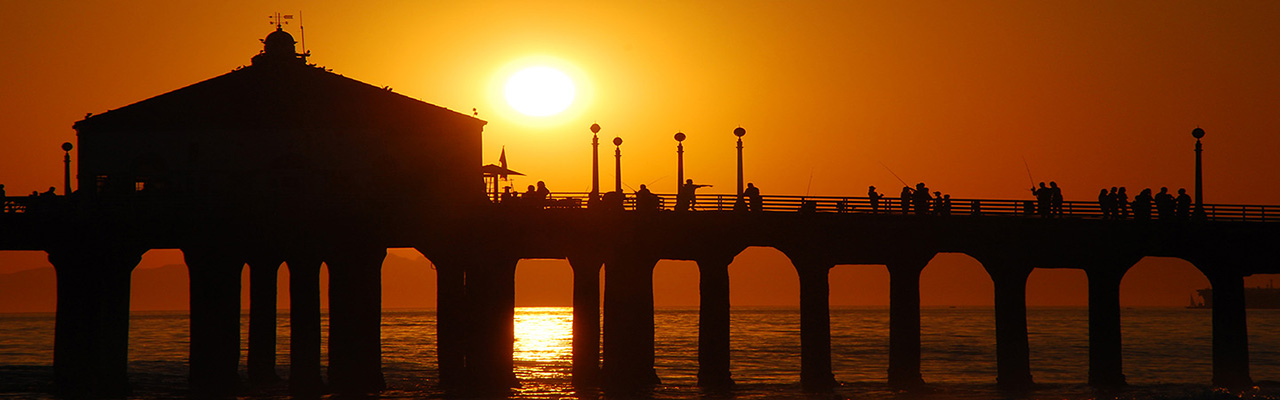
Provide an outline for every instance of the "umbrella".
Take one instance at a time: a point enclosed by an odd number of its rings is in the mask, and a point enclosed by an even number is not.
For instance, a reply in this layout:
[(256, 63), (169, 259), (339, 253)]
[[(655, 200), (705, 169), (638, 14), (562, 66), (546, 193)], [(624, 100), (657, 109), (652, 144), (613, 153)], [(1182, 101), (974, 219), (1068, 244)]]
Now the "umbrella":
[(524, 174), (493, 164), (489, 164), (481, 167), (483, 175), (488, 176), (494, 176), (517, 175), (523, 176)]

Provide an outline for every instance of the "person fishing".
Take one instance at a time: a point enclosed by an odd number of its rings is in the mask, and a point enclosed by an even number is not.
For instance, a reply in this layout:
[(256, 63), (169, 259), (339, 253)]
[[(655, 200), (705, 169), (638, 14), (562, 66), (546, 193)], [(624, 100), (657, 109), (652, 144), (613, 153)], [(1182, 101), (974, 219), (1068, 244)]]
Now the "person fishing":
[[(912, 207), (911, 203), (914, 196), (916, 195), (917, 191), (912, 189), (908, 184), (886, 165), (883, 163), (879, 163), (899, 181), (903, 186), (899, 199), (902, 212), (903, 215), (909, 214)], [(924, 195), (927, 199), (929, 193), (926, 191)], [(874, 191), (874, 187), (870, 187), (871, 191)], [(919, 184), (917, 189), (924, 184)]]
[(869, 186), (868, 195), (869, 200), (872, 213), (878, 213), (880, 199), (884, 196), (876, 192), (875, 186)]
[(1050, 210), (1050, 205), (1052, 198), (1052, 191), (1048, 188), (1044, 182), (1040, 182), (1038, 190), (1036, 187), (1031, 188), (1032, 193), (1036, 198), (1037, 203), (1036, 212), (1042, 217), (1048, 217)]
[(928, 213), (930, 209), (930, 203), (931, 199), (929, 190), (922, 181), (921, 183), (917, 183), (916, 187), (912, 192), (912, 205), (917, 215), (924, 215)]
[(645, 184), (641, 184), (640, 189), (635, 192), (635, 198), (636, 210), (641, 211), (653, 211), (658, 209), (659, 198), (649, 190)]
[(681, 185), (677, 194), (677, 200), (676, 211), (692, 211), (696, 205), (696, 189), (703, 187), (709, 187), (713, 185), (702, 185), (694, 184), (692, 179), (687, 179), (685, 184)]
[(913, 195), (913, 191), (910, 187), (904, 186), (900, 194), (900, 205), (903, 215), (909, 214), (911, 207), (911, 200)]

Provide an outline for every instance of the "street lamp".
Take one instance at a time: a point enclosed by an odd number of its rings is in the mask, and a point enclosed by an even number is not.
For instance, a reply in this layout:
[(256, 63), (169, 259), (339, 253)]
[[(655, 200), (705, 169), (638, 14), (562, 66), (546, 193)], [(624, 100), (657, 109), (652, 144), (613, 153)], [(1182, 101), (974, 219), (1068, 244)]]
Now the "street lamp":
[(683, 150), (682, 141), (686, 139), (686, 135), (682, 132), (678, 132), (674, 135), (674, 139), (678, 142), (677, 149), (677, 193), (684, 182), (683, 171)]
[(615, 190), (620, 196), (622, 193), (621, 164), (621, 157), (620, 146), (623, 142), (620, 137), (616, 137), (612, 140), (615, 147)]
[(72, 194), (70, 165), (71, 159), (69, 152), (73, 149), (73, 145), (69, 142), (64, 142), (61, 146), (65, 153), (64, 156), (64, 195), (68, 195)]
[(737, 142), (737, 193), (740, 197), (744, 190), (743, 167), (743, 145), (742, 138), (746, 133), (745, 129), (741, 127), (737, 127), (733, 132), (734, 135), (738, 137)]
[(1202, 192), (1202, 163), (1201, 159), (1202, 147), (1200, 139), (1204, 137), (1205, 131), (1198, 127), (1191, 132), (1193, 137), (1196, 138), (1195, 150), (1195, 205), (1193, 215), (1194, 219), (1204, 219), (1206, 216), (1203, 205)]
[(598, 141), (598, 137), (597, 135), (601, 128), (598, 124), (594, 123), (589, 128), (593, 134), (592, 143), (592, 188), (588, 202), (589, 207), (599, 200), (599, 178)]

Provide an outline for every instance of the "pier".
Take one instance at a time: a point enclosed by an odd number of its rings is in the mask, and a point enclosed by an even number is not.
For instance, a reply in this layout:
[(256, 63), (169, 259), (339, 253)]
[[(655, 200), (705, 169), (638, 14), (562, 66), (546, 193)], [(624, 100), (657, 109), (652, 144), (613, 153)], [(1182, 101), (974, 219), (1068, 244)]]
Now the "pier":
[[(905, 213), (895, 199), (883, 198), (874, 209), (869, 198), (769, 195), (751, 212), (736, 204), (742, 192), (742, 128), (738, 128), (738, 193), (697, 195), (692, 210), (673, 210), (680, 200), (664, 194), (641, 203), (622, 189), (621, 149), (615, 149), (615, 191), (601, 195), (596, 162), (591, 193), (549, 193), (544, 202), (515, 205), (492, 201), (479, 170), (483, 121), (309, 65), (279, 24), (247, 67), (77, 122), (78, 190), (72, 195), (7, 199), (0, 217), (0, 250), (44, 250), (56, 270), (58, 289), (53, 388), (69, 395), (109, 396), (127, 394), (130, 273), (150, 249), (181, 249), (190, 275), (190, 387), (198, 393), (229, 394), (275, 379), (276, 270), (289, 267), (290, 327), (289, 387), (296, 393), (372, 393), (382, 390), (380, 269), (388, 248), (416, 248), (436, 267), (439, 386), (461, 390), (502, 390), (519, 384), (513, 372), (515, 269), (520, 259), (566, 259), (574, 271), (573, 382), (628, 394), (660, 383), (655, 371), (653, 269), (658, 260), (691, 260), (699, 266), (699, 385), (714, 389), (731, 386), (728, 264), (747, 246), (775, 247), (790, 259), (800, 283), (801, 368), (795, 373), (805, 390), (824, 391), (833, 387), (828, 271), (838, 264), (886, 265), (890, 281), (889, 384), (908, 390), (929, 381), (921, 372), (919, 279), (923, 267), (938, 253), (964, 253), (979, 261), (994, 282), (997, 382), (1001, 388), (1020, 389), (1032, 386), (1026, 318), (1026, 281), (1035, 268), (1084, 269), (1089, 279), (1089, 383), (1103, 388), (1125, 385), (1118, 287), (1127, 270), (1145, 255), (1187, 259), (1209, 279), (1213, 290), (1213, 385), (1232, 389), (1251, 387), (1243, 277), (1280, 271), (1270, 251), (1280, 239), (1280, 206), (1201, 204), (1198, 183), (1194, 215), (1172, 218), (1105, 218), (1100, 203), (1069, 201), (1053, 216), (1038, 215), (1028, 200), (954, 198), (942, 213)], [(328, 370), (321, 370), (320, 265), (330, 273)], [(251, 279), (248, 355), (240, 354), (240, 276), (247, 266)], [(70, 149), (67, 145), (66, 187), (71, 190)], [(242, 359), (248, 362), (247, 380), (237, 372)], [(605, 274), (603, 302), (598, 281)]]
[[(191, 386), (211, 392), (241, 389), (239, 303), (241, 269), (248, 266), (253, 285), (248, 354), (249, 383), (274, 378), (274, 309), (257, 304), (274, 304), (274, 272), (284, 261), (291, 269), (291, 387), (300, 392), (320, 390), (325, 376), (335, 392), (360, 393), (381, 390), (379, 330), (380, 300), (379, 269), (387, 248), (414, 247), (437, 267), (440, 385), (447, 387), (507, 387), (517, 384), (512, 369), (515, 262), (521, 259), (568, 259), (574, 273), (574, 383), (633, 391), (658, 383), (654, 362), (652, 270), (658, 260), (693, 260), (700, 270), (699, 384), (714, 388), (733, 385), (729, 370), (728, 262), (749, 245), (780, 249), (792, 261), (801, 284), (801, 381), (808, 390), (832, 387), (827, 273), (840, 264), (886, 265), (889, 270), (891, 307), (889, 381), (895, 387), (911, 388), (928, 380), (920, 372), (919, 276), (923, 267), (938, 252), (964, 253), (980, 261), (995, 284), (998, 385), (1012, 389), (1031, 385), (1025, 299), (1026, 278), (1035, 267), (1084, 269), (1089, 279), (1089, 384), (1101, 386), (1124, 385), (1118, 286), (1128, 268), (1144, 256), (1176, 257), (1192, 262), (1213, 286), (1213, 385), (1238, 388), (1250, 386), (1243, 276), (1280, 272), (1266, 250), (1280, 238), (1280, 225), (1271, 220), (1276, 206), (1206, 206), (1210, 217), (1204, 220), (1109, 220), (1098, 218), (1095, 203), (1071, 202), (1060, 219), (1022, 214), (1021, 201), (961, 200), (956, 204), (982, 204), (980, 214), (959, 208), (948, 216), (872, 212), (856, 205), (837, 212), (825, 203), (860, 204), (867, 199), (767, 197), (762, 212), (719, 210), (723, 196), (707, 195), (699, 211), (568, 208), (526, 209), (494, 204), (441, 223), (441, 216), (422, 215), (334, 230), (210, 217), (192, 225), (180, 209), (137, 205), (105, 213), (101, 204), (65, 204), (40, 211), (0, 213), (0, 245), (7, 250), (47, 250), (58, 275), (58, 317), (54, 365), (58, 389), (117, 394), (126, 390), (129, 273), (148, 249), (182, 249), (191, 275)], [(318, 267), (327, 263), (331, 274), (330, 367), (320, 371)], [(596, 283), (602, 270), (607, 271), (602, 305)], [(798, 211), (803, 201), (818, 201), (817, 211)], [(573, 198), (576, 194), (553, 194), (553, 198)]]

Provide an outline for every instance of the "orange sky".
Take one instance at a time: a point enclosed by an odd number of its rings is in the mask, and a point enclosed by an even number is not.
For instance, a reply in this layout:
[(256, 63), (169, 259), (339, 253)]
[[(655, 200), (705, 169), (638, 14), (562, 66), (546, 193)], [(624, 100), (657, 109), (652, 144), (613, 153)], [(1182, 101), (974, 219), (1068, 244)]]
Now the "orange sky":
[[(767, 194), (863, 195), (867, 184), (889, 189), (899, 184), (879, 163), (884, 163), (909, 182), (921, 181), (956, 198), (1029, 198), (1025, 157), (1036, 180), (1057, 180), (1068, 200), (1090, 200), (1100, 187), (1192, 187), (1192, 127), (1205, 128), (1205, 194), (1209, 203), (1280, 204), (1279, 132), (1280, 74), (1280, 3), (1272, 2), (767, 2), (420, 2), (280, 1), (266, 7), (254, 1), (196, 2), (7, 2), (0, 6), (0, 180), (12, 196), (61, 184), (61, 142), (75, 140), (71, 125), (89, 112), (101, 113), (245, 66), (269, 30), (267, 14), (304, 12), (311, 61), (345, 75), (464, 113), (475, 107), (486, 121), (484, 159), (494, 163), (504, 145), (512, 168), (530, 175), (519, 186), (543, 179), (554, 192), (589, 190), (589, 124), (599, 122), (603, 138), (624, 137), (624, 181), (631, 186), (650, 182), (657, 192), (671, 192), (675, 179), (674, 132), (686, 132), (686, 176), (716, 186), (709, 192), (730, 192), (734, 185), (734, 126), (746, 127), (746, 176)], [(514, 117), (493, 94), (501, 72), (530, 57), (552, 58), (571, 67), (589, 101), (576, 105), (568, 115), (536, 124)], [(936, 260), (950, 275), (933, 277), (925, 270), (925, 285), (973, 275), (976, 263), (960, 255)], [(753, 250), (740, 257), (742, 265), (776, 265), (776, 254)], [(1186, 287), (1205, 286), (1202, 276), (1178, 280), (1178, 305), (1185, 303)], [(1044, 303), (1083, 302), (1082, 294), (1045, 299)], [(1177, 262), (1146, 261), (1154, 268), (1190, 268)], [(972, 304), (967, 293), (935, 301)], [(844, 295), (833, 290), (833, 302), (867, 303)], [(882, 268), (864, 275), (883, 288)], [(832, 278), (862, 282), (854, 277), (839, 267)], [(735, 277), (735, 282), (769, 282), (762, 277)], [(605, 187), (612, 181), (612, 168), (602, 168)], [(769, 301), (735, 297), (734, 305)], [(0, 273), (24, 268), (10, 262)], [(296, 24), (286, 28), (299, 38)]]

